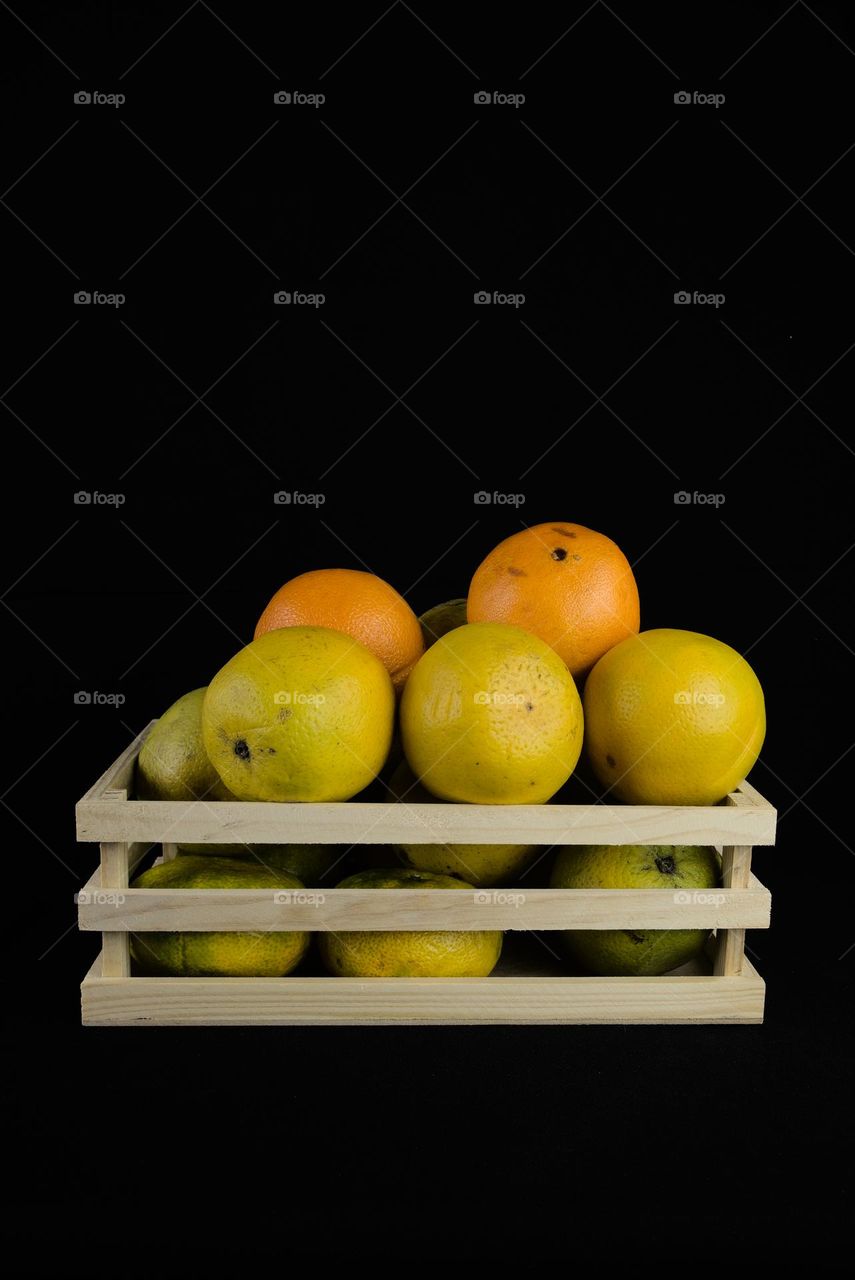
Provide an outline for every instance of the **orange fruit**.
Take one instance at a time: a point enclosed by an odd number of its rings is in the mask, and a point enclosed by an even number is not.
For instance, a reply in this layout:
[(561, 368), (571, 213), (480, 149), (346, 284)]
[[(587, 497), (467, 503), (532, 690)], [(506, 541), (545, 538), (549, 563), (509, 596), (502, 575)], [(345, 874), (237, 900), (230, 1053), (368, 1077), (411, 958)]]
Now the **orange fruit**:
[(361, 643), (378, 657), (387, 668), (397, 692), (401, 690), (411, 669), (422, 654), (424, 647), (420, 623), (409, 605), (393, 587), (373, 573), (349, 569), (322, 569), (301, 574), (283, 585), (271, 599), (256, 625), (255, 639), (273, 629), (296, 626), (320, 626), (343, 632)]
[(637, 633), (640, 625), (639, 596), (632, 569), (619, 547), (609, 537), (577, 524), (553, 522), (524, 529), (501, 542), (482, 562), (472, 579), (467, 604), (468, 622), (503, 622), (532, 632), (554, 648), (576, 678), (585, 675), (604, 653), (629, 636)]

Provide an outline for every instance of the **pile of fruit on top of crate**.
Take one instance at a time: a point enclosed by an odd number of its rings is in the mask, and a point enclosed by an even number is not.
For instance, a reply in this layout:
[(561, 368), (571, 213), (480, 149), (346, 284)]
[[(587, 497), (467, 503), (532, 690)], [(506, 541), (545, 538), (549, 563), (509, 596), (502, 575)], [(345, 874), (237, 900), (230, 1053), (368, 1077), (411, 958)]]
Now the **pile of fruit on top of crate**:
[[(370, 572), (325, 568), (295, 576), (275, 593), (256, 624), (255, 637), (203, 687), (183, 695), (161, 715), (142, 745), (136, 767), (136, 798), (217, 806), (217, 802), (378, 802), (416, 812), (425, 804), (511, 806), (602, 800), (635, 806), (712, 806), (733, 792), (754, 766), (765, 735), (764, 697), (757, 676), (742, 656), (721, 639), (669, 628), (640, 631), (639, 591), (629, 562), (611, 538), (578, 525), (558, 522), (522, 529), (493, 548), (474, 573), (467, 597), (438, 605), (418, 618), (395, 588)], [(321, 888), (470, 890), (470, 895), (526, 884), (574, 889), (672, 889), (677, 897), (711, 891), (721, 884), (721, 858), (711, 845), (633, 843), (630, 823), (626, 844), (535, 844), (536, 824), (513, 843), (463, 843), (437, 838), (371, 845), (362, 829), (357, 843), (182, 843), (135, 879), (132, 887), (194, 890), (244, 888), (307, 896)], [(324, 930), (317, 933), (320, 964), (338, 977), (485, 977), (501, 956), (502, 930), (460, 928)], [(147, 931), (134, 924), (129, 944), (138, 974), (185, 976), (284, 976), (295, 971), (310, 946), (309, 930)], [(667, 973), (703, 951), (710, 928), (616, 929), (582, 927), (560, 932), (569, 970), (598, 975), (647, 976)]]

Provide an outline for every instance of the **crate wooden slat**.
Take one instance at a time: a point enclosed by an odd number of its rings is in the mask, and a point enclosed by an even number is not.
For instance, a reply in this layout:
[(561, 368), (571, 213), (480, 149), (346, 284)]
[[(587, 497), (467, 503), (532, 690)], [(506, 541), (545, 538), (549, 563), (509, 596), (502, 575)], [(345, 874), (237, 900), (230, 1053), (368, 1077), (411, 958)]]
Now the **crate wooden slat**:
[(401, 978), (367, 980), (329, 977), (246, 978), (103, 978), (98, 960), (82, 984), (83, 1020), (90, 1025), (256, 1025), (489, 1024), (741, 1024), (763, 1022), (764, 983), (748, 960), (741, 977), (719, 978), (710, 975), (643, 978), (566, 977), (509, 977), (425, 979)]
[(718, 928), (768, 928), (772, 895), (758, 881), (755, 887), (681, 894), (666, 890), (572, 890), (551, 888), (461, 891), (433, 890), (312, 889), (292, 893), (253, 889), (135, 889), (119, 893), (92, 886), (78, 894), (79, 928), (85, 931), (320, 931), (361, 930), (384, 931), (428, 929), (470, 931), (486, 928), (508, 930)]
[[(721, 805), (706, 807), (587, 805), (500, 806), (342, 803), (336, 804), (171, 803), (133, 800), (134, 765), (150, 724), (105, 772), (77, 805), (78, 839), (101, 843), (101, 865), (77, 896), (80, 929), (102, 932), (102, 952), (82, 985), (83, 1021), (92, 1025), (433, 1023), (760, 1022), (763, 1015), (764, 984), (744, 952), (745, 929), (769, 927), (772, 896), (750, 871), (752, 845), (775, 843), (776, 811), (748, 782), (742, 784)], [(129, 931), (185, 931), (501, 929), (508, 932), (569, 929), (716, 929), (719, 944), (709, 972), (647, 978), (601, 978), (500, 970), (486, 979), (360, 979), (300, 976), (280, 978), (149, 978), (129, 975)], [(175, 856), (178, 840), (196, 843), (305, 843), (357, 845), (390, 843), (701, 844), (722, 847), (722, 888), (685, 893), (666, 890), (569, 890), (514, 887), (478, 891), (310, 889), (288, 894), (255, 889), (192, 890), (128, 889), (128, 879), (153, 843), (162, 846), (164, 858)]]

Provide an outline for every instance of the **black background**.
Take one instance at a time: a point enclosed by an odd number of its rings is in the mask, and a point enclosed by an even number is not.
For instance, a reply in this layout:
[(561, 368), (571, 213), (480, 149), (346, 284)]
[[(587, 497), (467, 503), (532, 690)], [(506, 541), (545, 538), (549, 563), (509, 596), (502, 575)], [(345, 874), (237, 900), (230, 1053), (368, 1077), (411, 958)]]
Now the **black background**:
[[(3, 511), (5, 561), (7, 904), (7, 1157), (10, 1221), (35, 1273), (186, 1274), (185, 1250), (210, 1268), (357, 1255), (664, 1263), (832, 1259), (847, 1234), (848, 1026), (855, 938), (849, 825), (842, 804), (851, 767), (851, 419), (855, 19), (848, 4), (415, 4), (327, 6), (17, 3), (0, 11), (5, 52), (3, 442), (13, 459)], [(501, 537), (541, 520), (573, 520), (609, 533), (637, 567), (643, 624), (710, 632), (748, 655), (767, 691), (770, 734), (752, 779), (781, 812), (778, 847), (756, 852), (755, 869), (773, 891), (773, 930), (749, 936), (750, 953), (769, 984), (763, 1028), (80, 1030), (77, 986), (97, 943), (75, 933), (73, 893), (94, 867), (95, 849), (74, 845), (73, 802), (141, 726), (233, 655), (277, 585), (310, 567), (369, 567), (404, 591), (416, 611), (465, 592), (474, 567)], [(322, 307), (273, 305), (278, 289), (326, 295)], [(122, 307), (73, 305), (77, 290), (125, 294)], [(477, 289), (526, 295), (523, 306), (474, 305)], [(327, 95), (323, 106), (273, 104), (280, 89)], [(725, 294), (723, 305), (674, 305), (680, 290)], [(74, 704), (77, 690), (122, 694), (123, 706)], [(324, 494), (323, 506), (275, 504), (276, 491)], [(525, 93), (524, 105), (475, 105), (474, 93)], [(79, 91), (126, 94), (122, 107), (73, 102)], [(475, 503), (477, 490), (525, 495), (522, 506)], [(79, 491), (124, 495), (123, 506), (73, 503)], [(680, 90), (725, 94), (722, 105), (673, 102)], [(724, 495), (718, 506), (673, 501), (682, 491)]]

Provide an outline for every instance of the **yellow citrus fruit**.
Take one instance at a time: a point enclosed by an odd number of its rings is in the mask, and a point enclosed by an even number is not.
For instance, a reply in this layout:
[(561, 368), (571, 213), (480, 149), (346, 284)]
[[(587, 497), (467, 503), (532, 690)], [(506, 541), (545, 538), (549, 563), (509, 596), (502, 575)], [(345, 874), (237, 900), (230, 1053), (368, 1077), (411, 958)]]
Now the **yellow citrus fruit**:
[[(147, 973), (180, 976), (284, 976), (296, 968), (309, 946), (308, 932), (188, 932), (135, 932), (130, 939), (131, 953), (138, 965)], [(271, 894), (283, 890), (299, 890), (304, 887), (296, 877), (237, 860), (185, 856), (157, 865), (144, 872), (133, 881), (132, 888), (209, 889), (240, 888), (270, 889)]]
[(568, 780), (579, 758), (583, 733), (582, 705), (571, 674), (553, 649), (538, 637), (517, 627), (499, 623), (478, 623), (461, 626), (439, 639), (416, 664), (405, 688), (401, 706), (401, 728), (405, 756), (413, 772), (432, 793), (442, 799), (462, 802), (507, 804), (544, 803)]
[(331, 801), (348, 799), (368, 785), (382, 768), (390, 749), (396, 699), (388, 672), (378, 658), (363, 645), (340, 632), (321, 627), (296, 626), (268, 631), (235, 655), (212, 680), (205, 697), (202, 716), (204, 748), (223, 782), (241, 800), (278, 801)]
[(756, 761), (765, 736), (765, 713), (762, 687), (750, 665), (732, 647), (705, 635), (682, 630), (656, 629), (625, 640), (602, 657), (588, 677), (584, 699), (587, 753), (598, 779), (620, 799), (634, 804), (706, 805), (718, 802), (744, 779)]
[[(325, 966), (333, 975), (364, 978), (375, 977), (485, 977), (491, 973), (501, 955), (502, 931), (484, 931), (370, 932), (319, 932), (319, 950)], [(458, 879), (405, 868), (364, 870), (343, 880), (338, 888), (392, 890), (406, 888), (440, 889), (473, 891), (473, 886)]]
[[(443, 875), (454, 875), (477, 887), (507, 886), (515, 883), (524, 870), (534, 861), (539, 851), (539, 846), (528, 844), (459, 844), (455, 843), (427, 844), (402, 844), (400, 848), (409, 865), (417, 869)], [(394, 772), (388, 787), (404, 804), (440, 803), (414, 777), (405, 762)]]
[[(577, 846), (561, 848), (557, 854), (551, 878), (552, 887), (576, 889), (672, 889), (675, 894), (713, 887), (719, 882), (719, 867), (715, 851), (707, 847), (669, 846)], [(702, 952), (710, 930), (569, 930), (562, 935), (566, 948), (582, 967), (597, 975), (650, 976), (661, 974), (678, 967)]]

